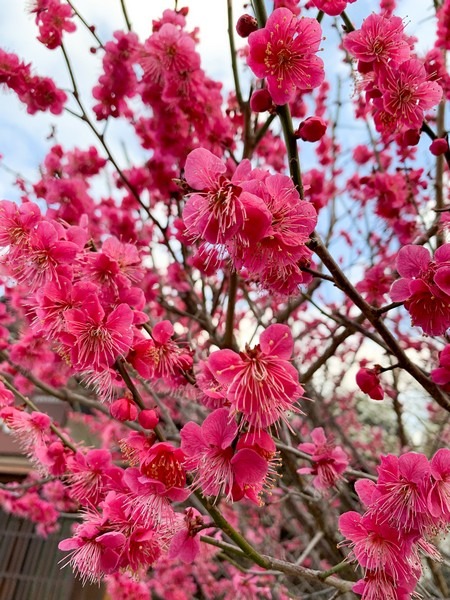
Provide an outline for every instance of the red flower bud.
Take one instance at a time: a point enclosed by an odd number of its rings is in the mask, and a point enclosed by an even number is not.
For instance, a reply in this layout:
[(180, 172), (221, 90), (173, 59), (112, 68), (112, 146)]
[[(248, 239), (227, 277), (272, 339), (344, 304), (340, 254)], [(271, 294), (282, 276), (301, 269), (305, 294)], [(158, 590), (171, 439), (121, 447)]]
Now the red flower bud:
[(154, 429), (159, 421), (159, 417), (155, 410), (151, 409), (146, 409), (141, 411), (140, 410), (138, 417), (138, 421), (141, 426), (146, 429)]
[(384, 392), (380, 384), (379, 375), (377, 369), (370, 369), (365, 367), (361, 367), (356, 375), (356, 382), (359, 388), (371, 398), (375, 400), (383, 400), (384, 396)]
[(304, 141), (312, 142), (316, 142), (320, 140), (326, 132), (327, 126), (326, 122), (322, 119), (316, 116), (312, 116), (301, 122), (298, 128), (295, 133), (296, 136)]
[(433, 155), (438, 156), (443, 154), (449, 150), (449, 146), (447, 140), (443, 138), (436, 138), (431, 144), (429, 150), (430, 148), (430, 151)]
[(252, 16), (248, 14), (243, 14), (238, 20), (236, 26), (236, 30), (239, 36), (243, 38), (247, 38), (250, 34), (258, 29), (257, 20)]
[(137, 409), (134, 403), (129, 399), (124, 397), (117, 400), (112, 403), (110, 407), (110, 412), (111, 416), (119, 421), (125, 421), (127, 420), (134, 421), (138, 415)]
[(406, 130), (403, 135), (403, 140), (406, 146), (413, 146), (417, 145), (420, 139), (420, 132), (419, 130), (411, 129)]
[(250, 107), (253, 112), (263, 112), (267, 111), (272, 107), (273, 103), (271, 95), (267, 89), (261, 89), (253, 92), (253, 93), (250, 99)]

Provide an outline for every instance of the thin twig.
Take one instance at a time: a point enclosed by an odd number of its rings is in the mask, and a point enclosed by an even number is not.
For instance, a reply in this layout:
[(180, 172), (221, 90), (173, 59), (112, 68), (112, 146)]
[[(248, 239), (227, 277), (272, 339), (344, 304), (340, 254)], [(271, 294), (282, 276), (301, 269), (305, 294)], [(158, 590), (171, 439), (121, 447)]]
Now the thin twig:
[(125, 0), (120, 0), (122, 11), (125, 21), (128, 31), (131, 32), (132, 30), (131, 22), (129, 18), (125, 2)]
[(239, 278), (238, 271), (232, 270), (229, 277), (228, 300), (226, 317), (225, 330), (222, 346), (224, 348), (236, 349), (236, 344), (234, 338), (234, 320), (236, 300)]
[(100, 47), (102, 48), (104, 47), (102, 42), (98, 36), (95, 31), (95, 27), (89, 25), (87, 22), (75, 7), (71, 0), (66, 0), (67, 4), (70, 6), (74, 13), (77, 17), (82, 23), (85, 27), (92, 35), (95, 39)]
[(228, 37), (231, 57), (232, 70), (237, 101), (242, 113), (244, 113), (244, 102), (241, 89), (237, 61), (237, 55), (234, 37), (233, 11), (232, 0), (227, 0)]

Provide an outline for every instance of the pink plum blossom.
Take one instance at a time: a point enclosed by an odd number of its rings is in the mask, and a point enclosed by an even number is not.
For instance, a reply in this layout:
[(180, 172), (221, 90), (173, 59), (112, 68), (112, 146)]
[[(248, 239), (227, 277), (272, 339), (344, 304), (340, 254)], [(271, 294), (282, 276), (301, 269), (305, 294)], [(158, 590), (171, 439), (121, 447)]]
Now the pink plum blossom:
[(378, 469), (378, 475), (377, 490), (379, 494), (369, 511), (372, 513), (376, 512), (380, 521), (401, 529), (407, 533), (411, 531), (424, 531), (428, 526), (430, 521), (428, 510), (427, 500), (430, 489), (430, 464), (424, 455), (413, 452), (409, 452), (398, 457), (391, 455), (381, 456), (381, 463)]
[(129, 468), (125, 471), (124, 480), (130, 490), (129, 501), (132, 508), (132, 516), (139, 515), (145, 525), (155, 524), (172, 528), (174, 520), (174, 513), (170, 501), (181, 502), (190, 496), (190, 490), (186, 488), (186, 472), (184, 466), (185, 455), (182, 449), (177, 448), (165, 442), (152, 445), (141, 454), (141, 461), (140, 468)]
[(310, 474), (314, 475), (313, 484), (317, 489), (324, 491), (334, 486), (342, 477), (349, 464), (349, 460), (347, 455), (341, 447), (335, 445), (327, 439), (324, 431), (322, 427), (311, 430), (312, 443), (306, 442), (299, 444), (298, 449), (312, 456), (312, 467), (303, 467), (297, 471), (302, 474)]
[(434, 107), (440, 102), (443, 93), (441, 86), (437, 83), (428, 79), (423, 63), (415, 59), (410, 59), (397, 66), (389, 65), (379, 69), (379, 87), (382, 94), (384, 110), (390, 114), (402, 125), (409, 129), (420, 127), (424, 117), (424, 112)]
[(298, 382), (298, 373), (289, 361), (293, 351), (293, 339), (290, 329), (285, 325), (275, 324), (270, 326), (261, 334), (260, 343), (253, 348), (248, 347), (240, 354), (228, 349), (212, 352), (208, 360), (208, 365), (215, 377), (226, 390), (226, 398), (230, 403), (233, 412), (242, 413), (248, 423), (258, 428), (265, 428), (277, 422), (287, 410), (294, 410), (294, 403), (303, 395), (303, 389)]
[(413, 538), (402, 538), (398, 529), (385, 523), (380, 524), (373, 515), (367, 514), (361, 516), (358, 512), (351, 511), (343, 514), (339, 520), (339, 527), (341, 532), (351, 543), (352, 551), (355, 557), (361, 565), (370, 571), (379, 573), (386, 572), (396, 580), (400, 577), (405, 577), (409, 570), (408, 561), (408, 555), (411, 551)]
[(311, 0), (313, 5), (318, 9), (323, 11), (326, 14), (332, 16), (336, 16), (343, 12), (347, 7), (347, 5), (356, 1), (357, 0)]
[(191, 353), (188, 348), (184, 348), (180, 346), (172, 339), (174, 335), (174, 329), (172, 324), (168, 319), (155, 324), (152, 330), (152, 338), (136, 338), (131, 351), (126, 359), (131, 363), (141, 376), (152, 379), (162, 378), (167, 384), (178, 385), (185, 382), (183, 374), (191, 369), (193, 361)]
[(397, 270), (401, 278), (393, 283), (391, 290), (391, 300), (403, 302), (411, 317), (412, 324), (421, 326), (424, 332), (430, 335), (442, 335), (450, 325), (450, 244), (445, 244), (437, 249), (432, 260), (428, 250), (421, 246), (407, 245), (400, 249), (396, 262)]
[(356, 58), (362, 62), (371, 66), (374, 62), (388, 63), (389, 61), (393, 61), (399, 64), (410, 58), (410, 47), (404, 35), (404, 24), (402, 18), (394, 16), (389, 18), (373, 13), (364, 20), (360, 29), (349, 33), (345, 36), (343, 44), (345, 48)]
[(200, 513), (194, 508), (186, 508), (182, 527), (173, 537), (169, 548), (168, 555), (171, 558), (178, 558), (183, 562), (187, 564), (192, 563), (200, 551), (200, 542), (197, 534), (203, 529), (203, 519)]
[(450, 517), (450, 450), (446, 448), (442, 448), (436, 452), (430, 462), (430, 466), (432, 482), (428, 497), (428, 506), (430, 511), (433, 516), (438, 518), (443, 517), (448, 521)]
[(310, 90), (319, 86), (324, 78), (324, 68), (322, 60), (316, 56), (322, 39), (322, 32), (319, 24), (314, 18), (297, 18), (288, 8), (278, 8), (271, 13), (264, 28), (251, 33), (248, 39), (250, 48), (248, 63), (255, 75), (260, 78), (266, 78), (268, 89), (274, 102), (279, 105), (283, 105), (292, 100), (297, 90)]
[[(242, 169), (246, 168), (245, 163), (235, 173), (231, 179), (226, 178), (226, 166), (219, 158), (204, 148), (198, 148), (190, 153), (186, 159), (185, 172), (186, 182), (195, 190), (199, 190), (189, 196), (183, 212), (183, 219), (190, 236), (199, 237), (212, 244), (222, 244), (239, 233), (245, 236), (248, 241), (257, 241), (267, 230), (270, 220), (270, 216), (263, 202), (258, 197), (243, 190), (237, 183)], [(251, 228), (245, 228), (245, 222), (251, 219)]]
[(225, 408), (220, 408), (211, 413), (200, 426), (193, 422), (188, 422), (181, 431), (182, 448), (186, 455), (186, 468), (195, 472), (194, 486), (201, 487), (204, 494), (214, 496), (225, 495), (230, 501), (238, 494), (238, 499), (244, 495), (248, 495), (256, 485), (259, 490), (267, 474), (269, 464), (256, 451), (249, 447), (234, 450), (234, 442), (238, 435), (238, 428), (234, 420), (230, 419), (229, 411)]
[(74, 537), (65, 539), (60, 542), (58, 546), (60, 550), (66, 551), (70, 551), (68, 563), (72, 565), (79, 574), (84, 582), (88, 581), (93, 582), (99, 581), (103, 575), (113, 572), (119, 562), (120, 552), (126, 540), (125, 536), (121, 532), (108, 531), (102, 532), (101, 526), (91, 523), (87, 523), (78, 526)]
[(238, 244), (232, 249), (233, 259), (235, 264), (244, 266), (255, 279), (260, 279), (263, 286), (275, 291), (286, 294), (294, 293), (298, 288), (299, 284), (308, 282), (309, 275), (301, 271), (302, 264), (309, 266), (311, 253), (306, 244), (317, 223), (317, 214), (313, 205), (309, 202), (301, 200), (298, 192), (289, 177), (277, 174), (265, 177), (263, 181), (257, 183), (251, 180), (245, 184), (262, 198), (270, 213), (271, 219), (270, 225), (262, 238), (248, 248)]
[(109, 490), (108, 486), (115, 473), (116, 467), (113, 466), (111, 454), (109, 451), (101, 449), (88, 450), (85, 454), (79, 452), (68, 458), (68, 465), (69, 469), (68, 482), (71, 496), (81, 503), (96, 507), (100, 501), (104, 498)]
[(127, 304), (123, 303), (107, 314), (97, 298), (93, 303), (85, 304), (80, 308), (69, 309), (64, 314), (66, 325), (66, 333), (60, 335), (65, 343), (70, 346), (71, 363), (79, 370), (99, 369), (110, 366), (121, 356), (126, 355), (131, 346), (133, 338), (133, 312)]

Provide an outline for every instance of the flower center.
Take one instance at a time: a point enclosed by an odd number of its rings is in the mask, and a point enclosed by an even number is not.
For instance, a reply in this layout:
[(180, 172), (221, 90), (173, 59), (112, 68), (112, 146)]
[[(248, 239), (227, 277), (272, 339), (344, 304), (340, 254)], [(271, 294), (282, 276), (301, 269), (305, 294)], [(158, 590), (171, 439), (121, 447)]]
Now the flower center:
[(282, 67), (286, 65), (286, 64), (290, 62), (292, 55), (292, 54), (289, 49), (285, 48), (284, 48), (278, 52), (277, 57), (277, 61), (279, 66)]
[(172, 452), (162, 452), (150, 462), (143, 465), (142, 464), (141, 471), (146, 477), (160, 481), (168, 488), (175, 487), (183, 487), (185, 483), (185, 475), (179, 460), (174, 455)]

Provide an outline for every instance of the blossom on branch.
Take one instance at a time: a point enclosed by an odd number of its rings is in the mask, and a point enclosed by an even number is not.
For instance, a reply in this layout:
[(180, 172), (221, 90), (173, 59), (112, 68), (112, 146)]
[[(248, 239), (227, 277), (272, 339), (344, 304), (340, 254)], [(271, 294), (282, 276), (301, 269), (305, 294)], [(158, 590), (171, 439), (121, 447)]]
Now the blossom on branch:
[(224, 388), (227, 399), (230, 403), (232, 412), (242, 414), (246, 422), (257, 428), (265, 428), (284, 418), (287, 410), (299, 411), (293, 405), (303, 395), (303, 389), (298, 381), (298, 373), (289, 360), (293, 351), (293, 338), (290, 330), (286, 325), (275, 324), (268, 327), (260, 336), (260, 343), (253, 348), (246, 346), (245, 351), (238, 353), (225, 349), (211, 353), (208, 360), (208, 365), (215, 377)]
[(332, 16), (336, 16), (343, 12), (347, 7), (347, 5), (356, 1), (357, 0), (310, 0), (313, 5), (318, 9), (323, 11), (326, 14)]
[[(245, 496), (258, 503), (258, 496), (263, 487), (268, 471), (268, 463), (252, 445), (239, 447), (239, 441), (236, 446), (238, 434), (238, 427), (230, 415), (229, 410), (225, 408), (216, 410), (207, 417), (201, 426), (189, 421), (181, 430), (182, 448), (186, 454), (186, 468), (195, 472), (194, 486), (201, 488), (204, 494), (217, 497), (223, 493), (228, 500), (239, 500)], [(238, 439), (245, 441), (245, 434)]]
[(335, 486), (340, 479), (347, 468), (349, 463), (348, 457), (344, 450), (339, 446), (335, 445), (327, 439), (323, 427), (312, 429), (311, 434), (312, 442), (304, 442), (298, 445), (298, 449), (310, 455), (312, 459), (312, 467), (302, 467), (297, 471), (301, 474), (310, 474), (314, 475), (313, 486), (322, 491), (326, 491)]
[(322, 38), (322, 32), (319, 23), (313, 18), (297, 18), (288, 8), (278, 8), (271, 13), (264, 28), (250, 34), (248, 39), (250, 50), (248, 60), (249, 66), (257, 77), (266, 78), (268, 89), (275, 104), (283, 105), (292, 100), (298, 90), (311, 90), (319, 86), (324, 78), (324, 69), (323, 62), (317, 55)]
[[(246, 165), (242, 165), (229, 180), (225, 175), (226, 167), (221, 160), (206, 149), (198, 148), (190, 153), (187, 158), (185, 168), (185, 175), (187, 183), (197, 192), (190, 195), (183, 211), (183, 216), (189, 235), (202, 238), (206, 241), (213, 244), (222, 244), (238, 233), (245, 236), (249, 241), (258, 241), (267, 230), (270, 220), (270, 216), (264, 204), (260, 198), (243, 190), (238, 184), (241, 171)], [(251, 228), (245, 226), (245, 222), (251, 218)]]
[(397, 270), (401, 278), (393, 283), (390, 294), (393, 301), (403, 302), (411, 317), (412, 324), (420, 326), (427, 335), (443, 335), (450, 326), (450, 244), (445, 244), (437, 249), (432, 260), (427, 248), (414, 245), (408, 245), (400, 249), (396, 263)]

